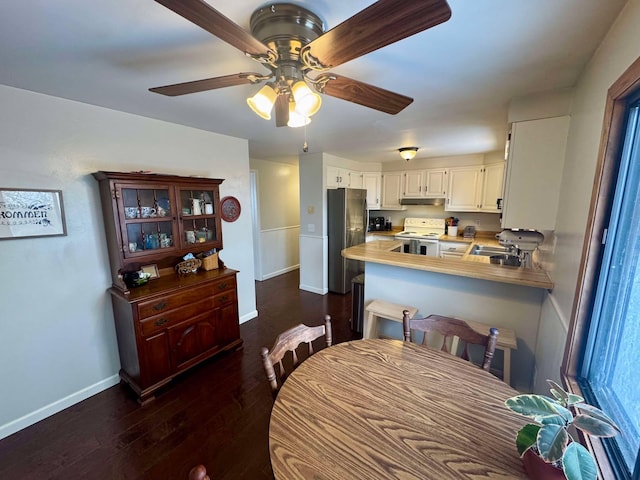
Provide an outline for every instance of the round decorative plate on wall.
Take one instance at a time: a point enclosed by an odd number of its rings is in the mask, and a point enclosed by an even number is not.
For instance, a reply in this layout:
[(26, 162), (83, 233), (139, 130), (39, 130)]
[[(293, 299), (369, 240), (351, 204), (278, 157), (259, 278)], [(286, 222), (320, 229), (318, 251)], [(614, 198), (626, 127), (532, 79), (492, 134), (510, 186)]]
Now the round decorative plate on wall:
[(221, 217), (223, 221), (229, 222), (233, 222), (237, 220), (241, 212), (241, 206), (239, 202), (234, 196), (228, 196), (221, 199)]

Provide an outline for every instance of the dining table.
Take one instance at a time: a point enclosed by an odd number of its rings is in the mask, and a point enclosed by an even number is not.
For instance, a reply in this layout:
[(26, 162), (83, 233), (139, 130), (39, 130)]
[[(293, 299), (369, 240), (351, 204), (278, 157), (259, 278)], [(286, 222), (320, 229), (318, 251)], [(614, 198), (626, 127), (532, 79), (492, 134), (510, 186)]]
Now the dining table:
[(274, 477), (278, 480), (312, 479), (316, 480), (433, 479), (510, 479), (527, 478), (515, 445), (516, 433), (527, 421), (504, 406), (505, 400), (519, 393), (490, 373), (467, 361), (447, 353), (410, 342), (387, 339), (365, 339), (341, 343), (319, 351), (307, 359), (290, 375), (282, 386), (273, 405), (269, 428), (269, 450)]

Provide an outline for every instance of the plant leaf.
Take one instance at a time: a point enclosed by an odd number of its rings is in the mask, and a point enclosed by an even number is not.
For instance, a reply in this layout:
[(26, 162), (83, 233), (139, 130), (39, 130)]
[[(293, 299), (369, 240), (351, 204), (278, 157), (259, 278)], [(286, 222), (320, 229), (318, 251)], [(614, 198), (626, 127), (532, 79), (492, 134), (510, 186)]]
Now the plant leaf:
[(570, 406), (574, 406), (574, 405), (579, 403), (584, 402), (584, 398), (579, 395), (573, 394), (569, 394), (568, 400), (567, 401), (567, 405)]
[(569, 395), (560, 385), (553, 381), (549, 379), (546, 380), (550, 387), (550, 391), (553, 396), (564, 405), (566, 406)]
[(593, 436), (600, 437), (611, 437), (616, 435), (617, 431), (615, 427), (609, 423), (600, 419), (600, 418), (586, 414), (581, 413), (576, 416), (572, 424), (577, 428)]
[(551, 399), (538, 395), (530, 395), (526, 394), (509, 398), (505, 402), (506, 406), (513, 411), (522, 415), (536, 419), (551, 416), (557, 416), (559, 413), (556, 407), (561, 407)]
[(568, 433), (565, 428), (559, 425), (545, 425), (538, 431), (537, 442), (537, 446), (541, 457), (548, 463), (554, 462), (562, 458), (565, 449), (568, 441)]
[(527, 424), (519, 430), (516, 439), (516, 444), (518, 452), (521, 456), (531, 447), (536, 443), (537, 435), (541, 427), (539, 425), (531, 424)]
[(595, 462), (586, 448), (577, 442), (573, 442), (568, 445), (562, 458), (563, 464), (563, 470), (567, 480), (596, 480), (597, 476), (597, 468)]
[(581, 411), (580, 412), (597, 419), (610, 425), (614, 428), (619, 432), (621, 431), (612, 419), (601, 410), (596, 407), (586, 404), (580, 403), (573, 406)]
[(537, 421), (543, 425), (559, 425), (565, 427), (568, 423), (565, 418), (559, 415), (555, 415), (557, 416), (550, 416), (536, 419)]

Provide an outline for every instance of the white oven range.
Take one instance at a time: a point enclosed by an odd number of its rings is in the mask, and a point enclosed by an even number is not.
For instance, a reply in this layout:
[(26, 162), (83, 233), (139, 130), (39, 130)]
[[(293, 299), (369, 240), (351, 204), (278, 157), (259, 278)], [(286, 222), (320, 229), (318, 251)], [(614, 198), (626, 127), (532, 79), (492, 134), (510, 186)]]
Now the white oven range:
[(406, 253), (430, 256), (439, 256), (439, 237), (445, 233), (445, 219), (423, 218), (407, 217), (404, 222), (403, 231), (395, 235), (395, 239), (403, 241), (403, 252)]

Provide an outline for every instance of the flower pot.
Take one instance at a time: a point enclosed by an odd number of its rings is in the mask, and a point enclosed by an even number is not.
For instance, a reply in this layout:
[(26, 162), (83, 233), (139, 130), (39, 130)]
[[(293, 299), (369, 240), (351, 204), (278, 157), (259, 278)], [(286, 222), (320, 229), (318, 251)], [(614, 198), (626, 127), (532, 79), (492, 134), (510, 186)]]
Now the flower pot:
[(564, 473), (561, 469), (549, 463), (547, 463), (533, 451), (529, 448), (525, 453), (522, 459), (526, 473), (533, 480), (566, 480)]

